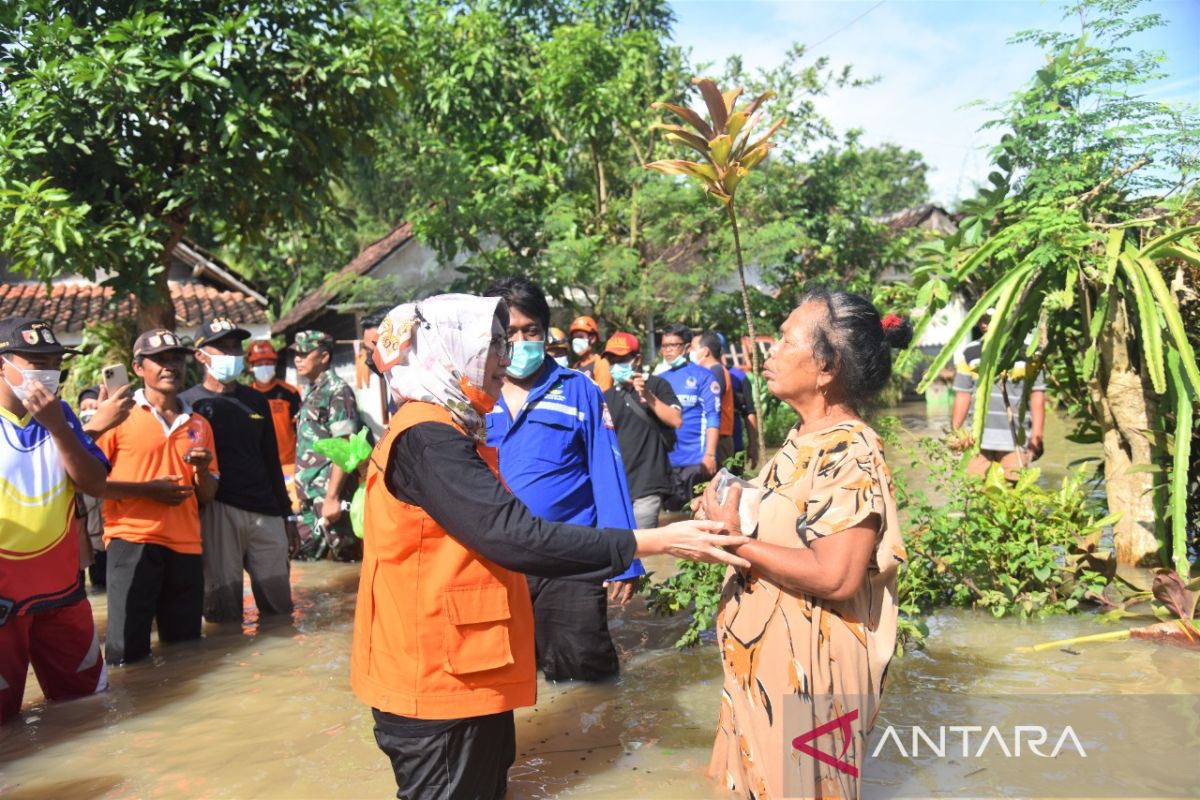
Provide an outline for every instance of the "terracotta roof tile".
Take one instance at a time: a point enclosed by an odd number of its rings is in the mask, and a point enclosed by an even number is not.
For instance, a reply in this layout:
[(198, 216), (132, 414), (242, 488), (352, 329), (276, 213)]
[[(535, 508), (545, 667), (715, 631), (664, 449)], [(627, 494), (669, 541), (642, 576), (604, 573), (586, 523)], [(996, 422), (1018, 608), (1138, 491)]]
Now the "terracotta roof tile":
[[(68, 333), (81, 331), (86, 325), (134, 315), (137, 309), (131, 295), (114, 304), (112, 288), (79, 282), (55, 284), (47, 291), (43, 283), (14, 283), (0, 285), (0, 317), (31, 316), (44, 318), (58, 331)], [(261, 325), (267, 322), (264, 310), (253, 300), (241, 292), (220, 290), (197, 282), (171, 281), (170, 286), (178, 326), (182, 329), (195, 327), (214, 316), (225, 315), (237, 323)]]
[[(326, 281), (326, 286), (338, 277), (348, 275), (362, 276), (368, 273), (391, 253), (409, 241), (413, 236), (412, 226), (407, 221), (397, 226), (385, 236), (362, 250), (357, 256)], [(272, 335), (279, 335), (291, 327), (301, 324), (324, 309), (329, 302), (334, 299), (332, 294), (323, 286), (299, 301), (291, 311), (272, 325), (271, 331)]]

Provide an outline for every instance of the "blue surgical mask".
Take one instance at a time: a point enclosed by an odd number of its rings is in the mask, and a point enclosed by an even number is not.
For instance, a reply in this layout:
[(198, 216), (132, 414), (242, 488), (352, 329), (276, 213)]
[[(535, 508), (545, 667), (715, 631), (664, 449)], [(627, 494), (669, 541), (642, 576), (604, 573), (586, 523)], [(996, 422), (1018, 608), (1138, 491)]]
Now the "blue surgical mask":
[(228, 383), (237, 379), (244, 370), (244, 355), (209, 354), (210, 362), (207, 369), (214, 379), (221, 383)]
[(544, 341), (520, 341), (512, 343), (513, 349), (511, 361), (506, 371), (509, 376), (518, 379), (526, 378), (535, 373), (542, 366), (544, 359)]
[(666, 362), (664, 358), (667, 369), (674, 369), (682, 366), (688, 361), (682, 354), (672, 361)]
[(700, 360), (696, 352), (697, 351), (688, 351), (688, 359), (694, 364), (699, 364)]
[(626, 383), (631, 381), (634, 371), (631, 363), (616, 363), (611, 366), (611, 376), (615, 383)]

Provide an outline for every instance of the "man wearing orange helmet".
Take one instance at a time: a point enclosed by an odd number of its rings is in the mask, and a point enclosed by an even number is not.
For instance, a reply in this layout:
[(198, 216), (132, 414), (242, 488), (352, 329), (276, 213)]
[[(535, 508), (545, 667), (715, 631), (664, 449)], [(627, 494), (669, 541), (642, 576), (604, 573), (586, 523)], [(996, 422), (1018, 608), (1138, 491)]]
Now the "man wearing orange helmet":
[(554, 361), (561, 367), (570, 369), (569, 352), (570, 344), (566, 334), (562, 329), (555, 327), (550, 327), (547, 332), (545, 351), (546, 356)]
[(613, 387), (610, 365), (595, 349), (600, 339), (599, 328), (594, 319), (587, 316), (580, 316), (571, 323), (569, 330), (571, 349), (577, 359), (574, 368), (588, 376), (602, 391), (607, 391)]
[(247, 359), (254, 380), (252, 386), (265, 396), (270, 407), (278, 447), (280, 464), (289, 481), (294, 472), (296, 457), (296, 419), (301, 403), (301, 394), (297, 388), (277, 378), (278, 355), (269, 340), (256, 340), (249, 345)]

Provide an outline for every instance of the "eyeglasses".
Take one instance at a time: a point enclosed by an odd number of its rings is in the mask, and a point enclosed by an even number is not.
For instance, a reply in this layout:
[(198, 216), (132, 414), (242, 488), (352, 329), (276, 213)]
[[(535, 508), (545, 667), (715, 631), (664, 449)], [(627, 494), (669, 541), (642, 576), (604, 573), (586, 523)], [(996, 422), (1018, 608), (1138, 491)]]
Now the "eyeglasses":
[(503, 336), (497, 335), (491, 338), (489, 345), (489, 350), (504, 358), (512, 359), (514, 347), (513, 343)]
[(660, 344), (660, 350), (679, 350), (688, 346), (687, 343), (682, 342), (676, 343), (668, 343), (664, 342)]

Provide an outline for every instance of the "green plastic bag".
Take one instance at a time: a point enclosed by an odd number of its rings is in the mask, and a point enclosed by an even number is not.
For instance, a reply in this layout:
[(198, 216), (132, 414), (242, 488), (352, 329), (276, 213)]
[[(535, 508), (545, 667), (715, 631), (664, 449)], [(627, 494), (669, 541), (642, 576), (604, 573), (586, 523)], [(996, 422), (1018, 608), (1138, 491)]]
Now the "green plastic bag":
[[(317, 440), (314, 444), (315, 451), (328, 458), (347, 474), (354, 472), (365, 459), (369, 457), (372, 449), (366, 438), (368, 432), (365, 427), (348, 439), (334, 438)], [(349, 514), (353, 532), (360, 540), (363, 536), (365, 504), (365, 484), (360, 484), (351, 499)]]
[(352, 497), (349, 513), (353, 534), (360, 539), (363, 538), (365, 507), (365, 484), (360, 484)]
[(351, 473), (369, 456), (372, 448), (366, 439), (368, 431), (365, 427), (348, 439), (335, 438), (318, 440), (313, 444), (316, 452), (328, 458), (346, 473)]

